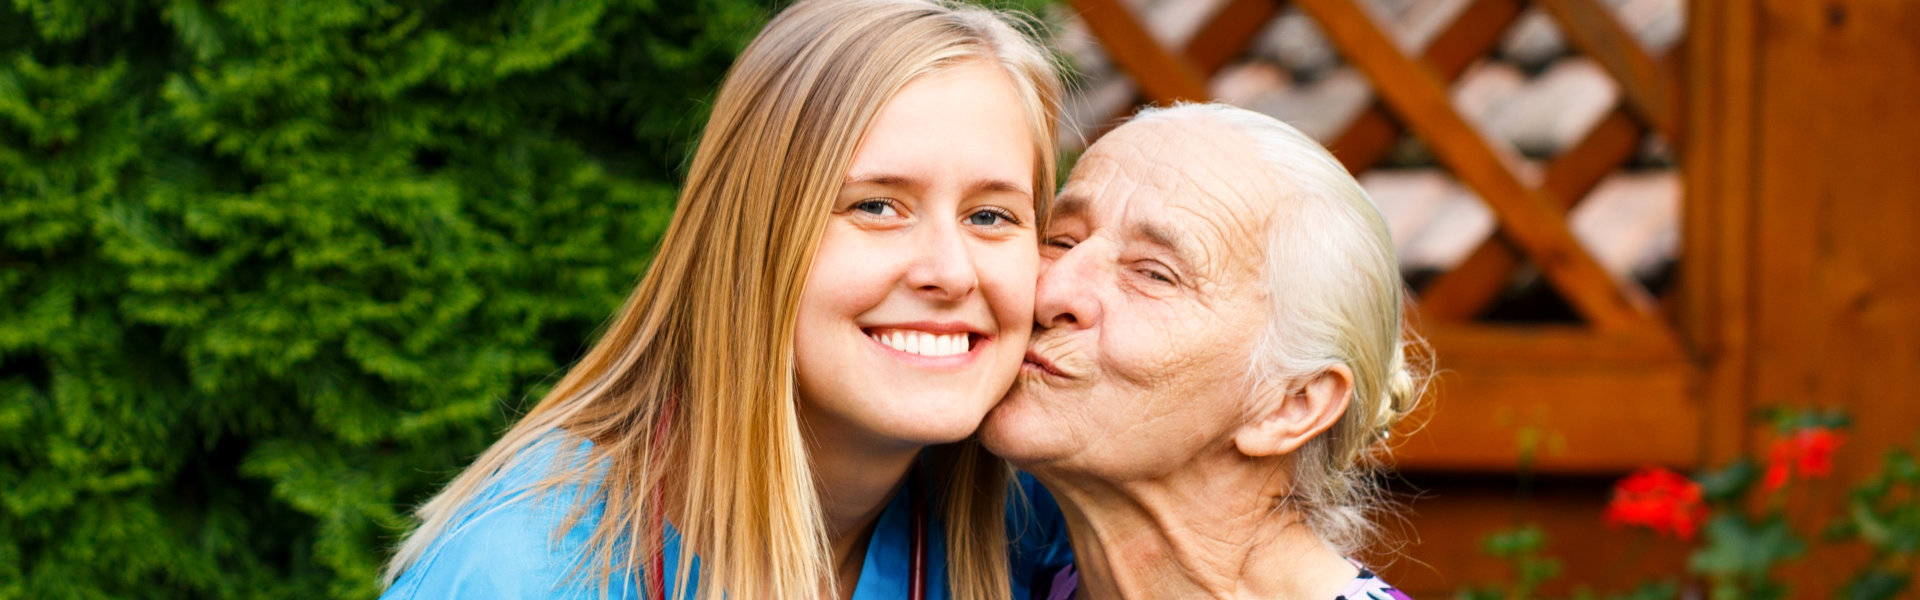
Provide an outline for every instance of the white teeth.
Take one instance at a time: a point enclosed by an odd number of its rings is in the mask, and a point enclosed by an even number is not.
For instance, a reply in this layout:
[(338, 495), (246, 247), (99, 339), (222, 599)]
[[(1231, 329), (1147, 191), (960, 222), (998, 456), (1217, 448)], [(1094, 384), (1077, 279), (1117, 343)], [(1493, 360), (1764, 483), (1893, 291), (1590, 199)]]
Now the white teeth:
[(911, 354), (937, 357), (964, 354), (970, 350), (969, 333), (941, 334), (902, 330), (892, 330), (871, 334), (874, 340), (897, 350)]

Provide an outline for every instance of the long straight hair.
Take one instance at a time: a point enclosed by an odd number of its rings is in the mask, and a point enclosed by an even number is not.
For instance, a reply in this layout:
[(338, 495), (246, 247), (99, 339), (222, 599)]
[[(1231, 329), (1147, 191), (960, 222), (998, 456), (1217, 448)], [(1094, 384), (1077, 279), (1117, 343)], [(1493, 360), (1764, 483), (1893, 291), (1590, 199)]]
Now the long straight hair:
[[(994, 11), (927, 0), (802, 0), (776, 16), (736, 60), (722, 85), (659, 253), (601, 339), (527, 415), (417, 512), (423, 522), (402, 544), (385, 572), (389, 583), (473, 507), (477, 494), (555, 428), (593, 444), (589, 460), (560, 465), (535, 491), (570, 485), (595, 490), (583, 505), (602, 502), (605, 508), (574, 574), (592, 573), (602, 584), (615, 576), (638, 577), (661, 550), (662, 515), (672, 515), (686, 549), (672, 568), (678, 581), (687, 581), (695, 554), (701, 559), (699, 598), (797, 598), (835, 591), (822, 511), (798, 417), (793, 342), (799, 300), (831, 207), (866, 128), (888, 100), (913, 79), (976, 59), (1000, 65), (1015, 83), (1033, 136), (1035, 203), (1042, 222), (1052, 199), (1060, 84), (1049, 55), (1037, 46), (1028, 23)], [(1011, 469), (971, 440), (930, 448), (923, 460), (935, 509), (945, 523), (951, 591), (959, 599), (1005, 598), (1009, 593), (1003, 499)], [(576, 508), (556, 537), (583, 514)]]

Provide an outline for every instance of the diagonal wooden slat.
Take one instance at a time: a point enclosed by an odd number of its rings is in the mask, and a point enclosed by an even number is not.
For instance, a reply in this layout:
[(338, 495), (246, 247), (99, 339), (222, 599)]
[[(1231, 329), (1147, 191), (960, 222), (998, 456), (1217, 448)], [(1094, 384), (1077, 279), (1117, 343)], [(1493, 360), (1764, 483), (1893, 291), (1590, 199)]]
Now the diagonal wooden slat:
[(1228, 62), (1244, 53), (1250, 43), (1280, 11), (1283, 3), (1279, 0), (1230, 0), (1227, 4), (1218, 9), (1185, 45), (1183, 53), (1189, 63), (1201, 74), (1212, 75)]
[(1564, 210), (1545, 195), (1522, 184), (1482, 135), (1454, 110), (1440, 80), (1431, 70), (1400, 53), (1369, 16), (1348, 0), (1294, 0), (1321, 24), (1323, 31), (1371, 81), (1379, 95), (1461, 180), (1481, 194), (1503, 226), (1504, 233), (1538, 265), (1550, 283), (1598, 330), (1638, 330), (1651, 335), (1672, 335), (1659, 319), (1652, 298), (1634, 282), (1615, 280), (1583, 249), (1566, 226)]
[(1674, 74), (1667, 64), (1652, 57), (1625, 28), (1611, 10), (1594, 0), (1533, 0), (1555, 19), (1575, 47), (1602, 65), (1620, 85), (1629, 104), (1657, 131), (1671, 143), (1678, 144), (1681, 130), (1679, 111), (1680, 106)]
[[(1231, 60), (1242, 54), (1251, 42), (1280, 11), (1282, 4), (1281, 0), (1232, 0), (1215, 11), (1187, 43), (1183, 52), (1186, 62), (1198, 75), (1209, 79)], [(1118, 109), (1100, 120), (1088, 143), (1103, 135), (1135, 110), (1136, 106), (1129, 104)]]
[(1170, 103), (1181, 100), (1206, 101), (1209, 97), (1205, 80), (1191, 65), (1167, 52), (1134, 17), (1131, 11), (1117, 0), (1074, 0), (1073, 5), (1116, 63), (1131, 75), (1143, 94), (1156, 103)]
[[(1553, 161), (1545, 175), (1541, 190), (1568, 208), (1575, 206), (1608, 173), (1633, 156), (1643, 136), (1630, 107), (1622, 101), (1589, 131), (1581, 141)], [(1495, 236), (1485, 240), (1460, 264), (1436, 278), (1421, 293), (1423, 311), (1439, 322), (1469, 320), (1493, 302), (1522, 258), (1507, 240)], [(1679, 52), (1664, 57), (1664, 65), (1677, 64)]]
[[(1420, 293), (1422, 314), (1426, 317), (1438, 321), (1465, 321), (1474, 317), (1496, 298), (1523, 257), (1511, 244), (1497, 236), (1486, 240), (1456, 267), (1441, 274)], [(1594, 127), (1580, 143), (1553, 161), (1545, 175), (1541, 189), (1563, 207), (1573, 207), (1609, 172), (1633, 155), (1642, 136), (1640, 127), (1624, 107), (1617, 107)]]
[[(1457, 15), (1455, 20), (1426, 47), (1421, 58), (1442, 80), (1455, 80), (1475, 60), (1489, 51), (1498, 43), (1503, 33), (1518, 16), (1522, 8), (1518, 0), (1477, 0)], [(1348, 123), (1347, 129), (1329, 146), (1350, 172), (1357, 174), (1371, 167), (1387, 154), (1400, 134), (1400, 128), (1383, 105), (1377, 101)]]

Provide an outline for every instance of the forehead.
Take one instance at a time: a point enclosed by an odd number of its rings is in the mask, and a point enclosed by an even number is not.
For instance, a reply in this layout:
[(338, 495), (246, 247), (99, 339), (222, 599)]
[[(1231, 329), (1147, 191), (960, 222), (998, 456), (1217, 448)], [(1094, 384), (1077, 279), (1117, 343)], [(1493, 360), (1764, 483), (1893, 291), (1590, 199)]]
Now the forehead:
[(969, 181), (988, 180), (1031, 194), (1034, 157), (1033, 139), (1017, 88), (1005, 70), (986, 60), (971, 60), (911, 80), (882, 107), (857, 148), (845, 179), (849, 182), (868, 179), (910, 179), (920, 183), (931, 176)]
[(1125, 124), (1098, 140), (1078, 162), (1057, 206), (1059, 218), (1090, 217), (1099, 226), (1135, 225), (1139, 222), (1182, 230), (1208, 244), (1225, 244), (1231, 249), (1255, 242), (1273, 215), (1281, 192), (1277, 175), (1267, 170), (1250, 141), (1228, 127), (1203, 118), (1183, 117)]

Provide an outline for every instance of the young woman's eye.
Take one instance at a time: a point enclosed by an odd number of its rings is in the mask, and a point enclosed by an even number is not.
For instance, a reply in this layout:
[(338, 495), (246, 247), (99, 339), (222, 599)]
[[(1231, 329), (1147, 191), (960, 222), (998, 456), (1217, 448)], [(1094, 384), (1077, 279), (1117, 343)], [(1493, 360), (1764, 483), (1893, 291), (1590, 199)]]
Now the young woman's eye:
[(966, 219), (967, 224), (975, 226), (989, 227), (1008, 224), (1014, 224), (1018, 222), (1011, 213), (1003, 209), (993, 208), (983, 208), (970, 214)]
[(891, 201), (884, 199), (869, 199), (854, 204), (851, 209), (877, 216), (898, 216), (898, 211)]

